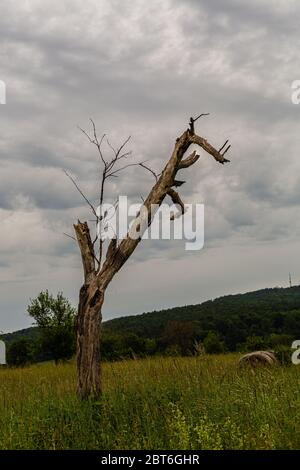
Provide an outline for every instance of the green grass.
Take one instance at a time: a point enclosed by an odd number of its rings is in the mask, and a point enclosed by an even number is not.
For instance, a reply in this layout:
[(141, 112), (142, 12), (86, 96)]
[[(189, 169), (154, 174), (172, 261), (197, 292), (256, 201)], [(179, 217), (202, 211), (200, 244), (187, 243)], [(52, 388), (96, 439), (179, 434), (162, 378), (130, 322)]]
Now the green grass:
[(157, 358), (104, 364), (104, 394), (100, 402), (79, 402), (75, 395), (75, 369), (73, 364), (60, 365), (42, 364), (19, 369), (0, 369), (0, 449), (191, 449), (300, 449), (300, 366), (278, 367), (272, 369), (242, 370), (237, 369), (238, 356), (232, 355), (191, 358)]

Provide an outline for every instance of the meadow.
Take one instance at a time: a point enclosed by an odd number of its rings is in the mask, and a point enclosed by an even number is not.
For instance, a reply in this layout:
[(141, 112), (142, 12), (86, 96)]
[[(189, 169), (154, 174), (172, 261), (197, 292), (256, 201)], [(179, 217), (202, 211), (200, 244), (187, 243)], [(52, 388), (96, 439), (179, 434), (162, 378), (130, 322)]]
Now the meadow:
[(150, 450), (185, 449), (199, 450), (212, 449), (300, 449), (300, 366), (260, 368), (254, 372), (248, 369), (240, 370), (237, 366), (238, 356), (234, 354), (212, 356), (156, 358), (105, 363), (103, 372), (104, 394), (98, 402), (80, 402), (75, 394), (76, 371), (73, 363), (57, 365), (44, 363), (16, 369), (0, 368), (0, 449), (146, 449)]

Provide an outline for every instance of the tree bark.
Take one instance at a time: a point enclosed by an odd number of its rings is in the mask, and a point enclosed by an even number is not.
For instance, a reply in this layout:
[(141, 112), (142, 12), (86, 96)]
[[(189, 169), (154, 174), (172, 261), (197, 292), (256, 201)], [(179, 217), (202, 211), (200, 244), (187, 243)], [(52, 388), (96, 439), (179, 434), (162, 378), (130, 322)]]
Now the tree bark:
[(99, 289), (93, 290), (93, 286), (83, 285), (80, 291), (78, 312), (77, 319), (77, 366), (78, 378), (77, 393), (80, 399), (85, 399), (89, 398), (98, 399), (102, 392), (101, 369), (100, 338), (101, 340), (101, 325), (102, 317), (101, 310), (104, 298), (103, 294)]
[(104, 299), (104, 289), (100, 289), (95, 270), (95, 264), (94, 253), (88, 225), (86, 222), (82, 223), (79, 221), (74, 227), (79, 247), (81, 252), (84, 272), (84, 283), (80, 289), (77, 319), (77, 346), (76, 350), (77, 368), (77, 393), (80, 399), (84, 399), (91, 398), (98, 399), (102, 392), (101, 379), (101, 361), (100, 350), (101, 328), (102, 315), (101, 311)]

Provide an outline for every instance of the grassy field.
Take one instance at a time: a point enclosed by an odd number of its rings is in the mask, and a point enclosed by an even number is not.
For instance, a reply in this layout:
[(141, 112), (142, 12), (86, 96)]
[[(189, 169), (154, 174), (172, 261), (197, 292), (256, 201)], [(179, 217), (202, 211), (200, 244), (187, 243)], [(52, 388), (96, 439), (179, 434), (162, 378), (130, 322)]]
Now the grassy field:
[(271, 369), (260, 369), (253, 373), (249, 370), (237, 370), (237, 356), (231, 355), (192, 358), (159, 358), (111, 363), (105, 364), (103, 376), (105, 392), (101, 401), (80, 403), (75, 396), (75, 369), (72, 364), (60, 365), (42, 364), (19, 369), (0, 369), (0, 449), (190, 449), (300, 449), (300, 366), (278, 367)]

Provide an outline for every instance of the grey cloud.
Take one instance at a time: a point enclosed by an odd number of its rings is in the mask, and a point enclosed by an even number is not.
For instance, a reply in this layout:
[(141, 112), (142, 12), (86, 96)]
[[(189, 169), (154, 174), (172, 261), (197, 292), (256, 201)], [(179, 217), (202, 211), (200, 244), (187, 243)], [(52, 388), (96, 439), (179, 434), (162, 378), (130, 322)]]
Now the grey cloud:
[[(28, 297), (33, 296), (42, 288), (61, 289), (76, 302), (81, 279), (80, 261), (76, 244), (62, 235), (64, 231), (72, 234), (72, 224), (76, 218), (91, 219), (88, 208), (62, 172), (62, 167), (71, 172), (90, 199), (96, 204), (99, 190), (99, 167), (96, 153), (76, 127), (89, 128), (89, 117), (94, 119), (100, 134), (105, 131), (115, 146), (131, 134), (134, 161), (147, 160), (158, 173), (172, 150), (176, 137), (186, 128), (189, 117), (203, 111), (212, 114), (198, 123), (196, 129), (218, 148), (228, 137), (232, 145), (229, 166), (219, 166), (200, 150), (201, 158), (196, 166), (181, 175), (189, 182), (180, 189), (184, 201), (204, 202), (206, 207), (205, 249), (196, 254), (186, 253), (181, 243), (147, 242), (137, 252), (111, 288), (105, 312), (108, 316), (197, 301), (217, 295), (281, 282), (281, 274), (275, 275), (277, 252), (282, 264), (293, 263), (300, 227), (298, 223), (299, 189), (298, 127), (300, 107), (290, 104), (290, 83), (299, 77), (299, 46), (298, 29), (300, 8), (296, 1), (260, 1), (248, 2), (212, 0), (182, 2), (171, 0), (164, 2), (89, 0), (83, 4), (78, 0), (30, 2), (30, 11), (24, 2), (17, 0), (14, 5), (5, 2), (0, 20), (2, 77), (7, 83), (7, 105), (1, 108), (2, 133), (0, 143), (0, 216), (2, 225), (0, 281), (3, 285), (1, 294), (4, 328), (14, 329), (28, 323), (23, 313)], [(128, 195), (132, 201), (139, 202), (153, 184), (152, 176), (134, 167), (120, 178), (111, 182), (107, 196), (110, 201), (119, 193)], [(156, 294), (154, 300), (147, 300), (145, 293), (134, 290), (137, 277), (142, 286), (149, 285)], [(219, 261), (225, 265), (232, 262), (231, 279), (225, 280)], [(251, 274), (247, 277), (238, 265), (239, 256), (250, 265)], [(18, 295), (13, 295), (14, 283), (18, 283)], [(177, 277), (180, 272), (189, 274), (180, 276), (181, 295)], [(263, 275), (260, 268), (263, 259), (266, 267)], [(199, 284), (204, 287), (199, 296)]]

